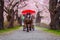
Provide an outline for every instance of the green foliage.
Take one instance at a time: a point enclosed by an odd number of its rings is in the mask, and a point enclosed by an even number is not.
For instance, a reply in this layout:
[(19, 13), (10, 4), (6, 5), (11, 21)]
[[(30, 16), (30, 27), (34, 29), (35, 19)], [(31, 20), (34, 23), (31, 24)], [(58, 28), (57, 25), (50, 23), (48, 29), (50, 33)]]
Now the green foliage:
[(44, 31), (55, 34), (55, 35), (59, 35), (60, 37), (60, 30), (55, 30), (49, 29), (45, 29)]
[(36, 27), (40, 30), (44, 30), (42, 31), (48, 32), (54, 35), (59, 36), (60, 36), (60, 30), (54, 30), (46, 28), (38, 27)]
[(20, 26), (16, 26), (16, 27), (6, 29), (0, 30), (0, 34), (2, 34), (10, 32), (14, 30), (16, 30), (20, 28)]

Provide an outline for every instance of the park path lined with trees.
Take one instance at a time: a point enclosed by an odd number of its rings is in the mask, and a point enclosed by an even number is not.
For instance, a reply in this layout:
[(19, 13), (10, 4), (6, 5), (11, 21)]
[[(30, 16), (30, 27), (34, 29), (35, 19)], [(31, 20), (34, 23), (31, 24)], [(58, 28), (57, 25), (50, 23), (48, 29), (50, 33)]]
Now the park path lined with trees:
[[(15, 3), (13, 3), (15, 0), (11, 1), (9, 0), (9, 4), (7, 6), (4, 5), (4, 0), (0, 0), (0, 28), (2, 31), (3, 29), (14, 28), (14, 21), (18, 21), (18, 24), (22, 24), (20, 23), (21, 21), (20, 18), (18, 17), (18, 14), (15, 14), (15, 13), (18, 13), (18, 5), (19, 5), (19, 3), (21, 1), (21, 3), (23, 3), (24, 5), (21, 4), (22, 6), (21, 8), (25, 7), (27, 4), (25, 4), (25, 1), (22, 1), (21, 0)], [(26, 32), (22, 31), (22, 29), (21, 30), (20, 29), (19, 30), (13, 31), (13, 32), (3, 35), (0, 36), (0, 40), (60, 40), (60, 37), (57, 37), (58, 36), (52, 35), (50, 33), (45, 32), (36, 28), (36, 30), (35, 31)], [(51, 21), (49, 25), (48, 28), (53, 29), (53, 30), (60, 30), (60, 14), (59, 13), (60, 13), (59, 9), (60, 10), (60, 6), (57, 5), (60, 3), (60, 1), (57, 0), (54, 0), (52, 1), (52, 0), (49, 0), (49, 9), (48, 9), (50, 13), (50, 18), (51, 18)], [(35, 5), (37, 8), (38, 10), (36, 18), (37, 17), (36, 20), (40, 24), (41, 19), (39, 18), (41, 16), (39, 15), (40, 11), (37, 5), (36, 5), (37, 3), (35, 3)], [(7, 21), (8, 21), (8, 23), (7, 26), (4, 25), (4, 16), (3, 16), (3, 13), (5, 10), (6, 14), (9, 14), (7, 15)], [(16, 16), (16, 20), (14, 19), (14, 14)], [(17, 7), (15, 11), (15, 6)], [(39, 22), (38, 19), (39, 19)], [(56, 19), (58, 19), (56, 20)], [(59, 20), (57, 21), (57, 20)], [(24, 2), (24, 3), (23, 2)], [(57, 6), (58, 6), (58, 7)], [(59, 15), (58, 14), (59, 14)], [(16, 23), (16, 22), (15, 23)], [(39, 25), (40, 26), (40, 25)], [(60, 31), (59, 32), (60, 32)]]

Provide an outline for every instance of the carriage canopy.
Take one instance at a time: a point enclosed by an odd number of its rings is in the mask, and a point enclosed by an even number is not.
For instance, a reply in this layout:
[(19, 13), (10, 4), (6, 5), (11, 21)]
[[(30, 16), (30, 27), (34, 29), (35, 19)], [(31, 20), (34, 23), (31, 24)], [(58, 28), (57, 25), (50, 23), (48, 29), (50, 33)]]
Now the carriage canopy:
[(24, 15), (28, 14), (26, 13), (35, 14), (35, 11), (33, 10), (23, 10), (22, 13)]

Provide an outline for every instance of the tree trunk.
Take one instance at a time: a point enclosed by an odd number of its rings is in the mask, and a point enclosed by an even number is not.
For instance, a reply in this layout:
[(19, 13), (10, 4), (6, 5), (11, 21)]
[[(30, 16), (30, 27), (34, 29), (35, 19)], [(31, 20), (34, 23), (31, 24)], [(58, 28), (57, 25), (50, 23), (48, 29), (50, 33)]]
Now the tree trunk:
[(19, 18), (18, 16), (18, 9), (16, 12), (16, 18), (18, 22), (20, 25), (21, 27), (22, 25), (22, 23), (21, 14)]
[(50, 0), (49, 3), (49, 8), (51, 20), (50, 27), (52, 29), (56, 29), (55, 24), (54, 15), (55, 17), (55, 10), (54, 12), (55, 8), (56, 10), (57, 0)]
[(55, 24), (57, 29), (60, 30), (60, 6), (58, 6), (55, 11), (55, 15), (54, 20), (55, 18)]
[(9, 24), (9, 28), (10, 28), (14, 27), (14, 15), (13, 15), (10, 20)]
[(3, 24), (4, 20), (3, 13), (4, 1), (5, 0), (0, 0), (0, 29), (3, 29), (4, 28)]
[(36, 25), (39, 26), (40, 26), (41, 19), (40, 12), (39, 10), (37, 14), (36, 17), (37, 15), (36, 20)]
[(8, 21), (9, 23), (8, 28), (10, 28), (14, 27), (14, 10), (12, 9), (10, 13), (12, 13), (10, 16), (9, 18), (9, 16), (6, 18), (10, 19)]

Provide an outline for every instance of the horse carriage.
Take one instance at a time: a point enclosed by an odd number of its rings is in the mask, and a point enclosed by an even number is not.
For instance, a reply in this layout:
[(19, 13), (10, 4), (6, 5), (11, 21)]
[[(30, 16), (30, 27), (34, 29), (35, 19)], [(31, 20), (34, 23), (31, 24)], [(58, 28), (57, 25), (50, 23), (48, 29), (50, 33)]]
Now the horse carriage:
[(26, 28), (27, 33), (28, 32), (32, 30), (34, 31), (33, 19), (33, 16), (32, 18), (31, 13), (27, 13), (23, 16), (25, 17), (24, 20), (23, 30), (24, 32)]

